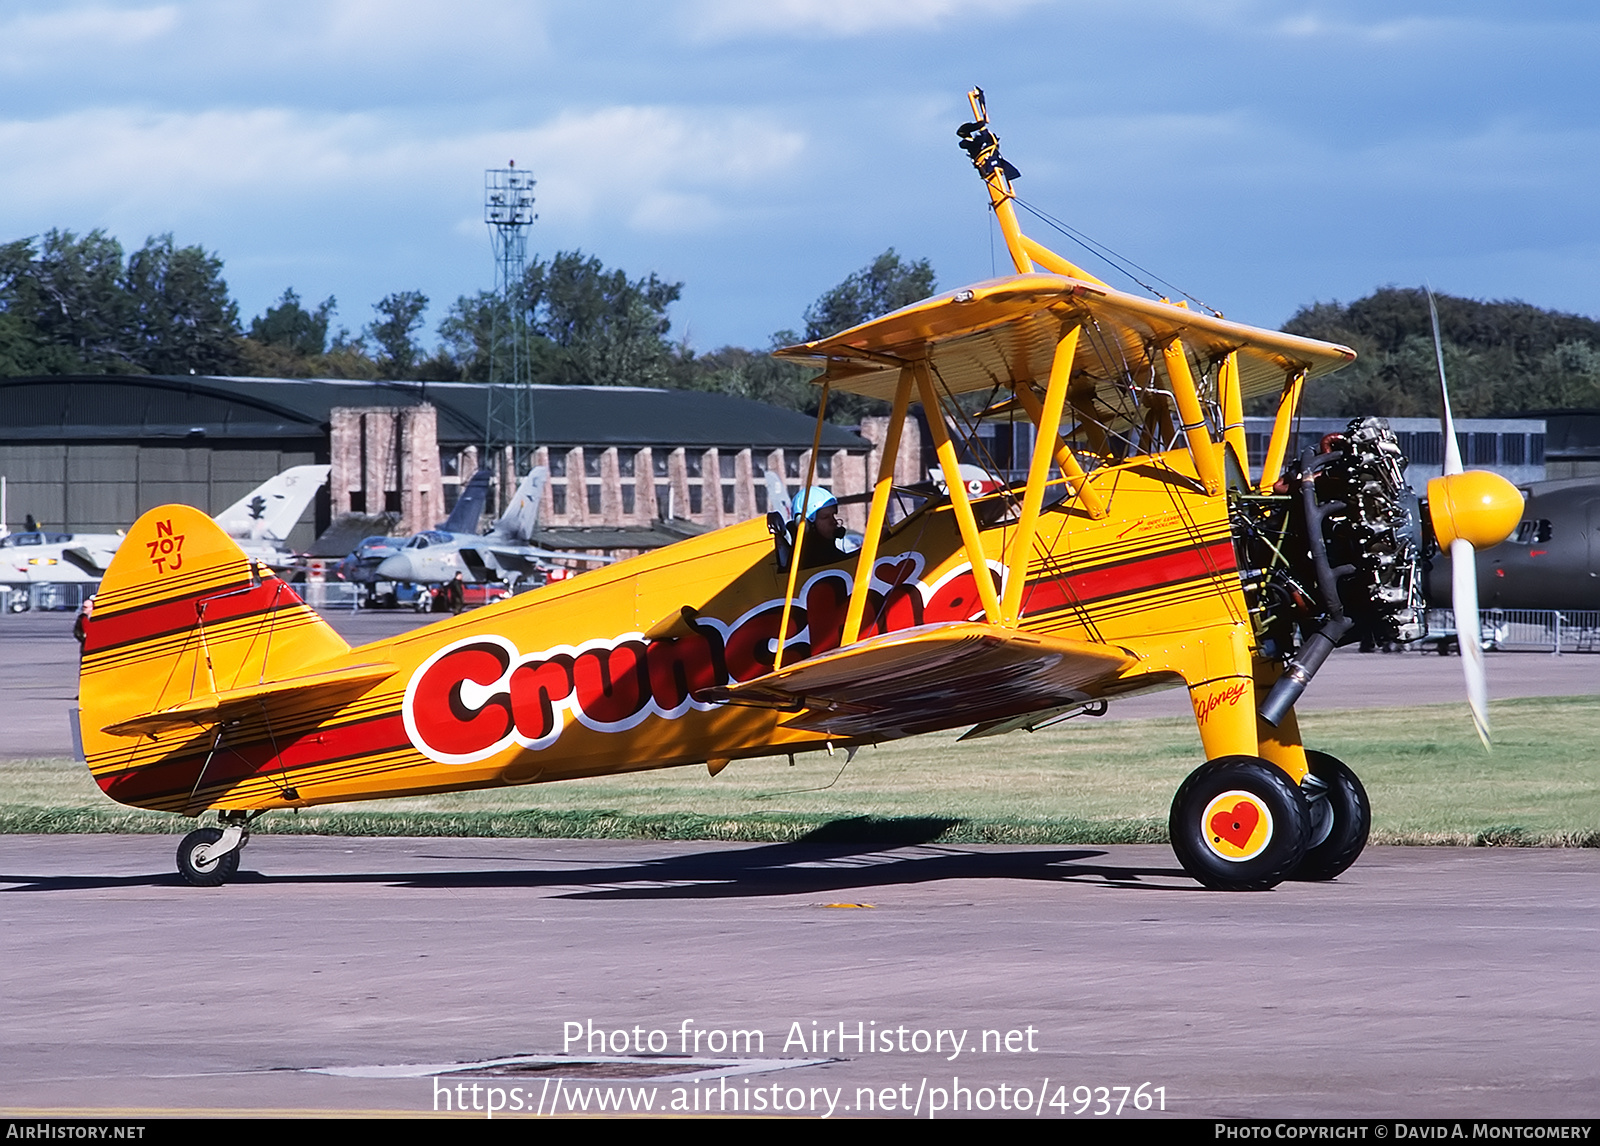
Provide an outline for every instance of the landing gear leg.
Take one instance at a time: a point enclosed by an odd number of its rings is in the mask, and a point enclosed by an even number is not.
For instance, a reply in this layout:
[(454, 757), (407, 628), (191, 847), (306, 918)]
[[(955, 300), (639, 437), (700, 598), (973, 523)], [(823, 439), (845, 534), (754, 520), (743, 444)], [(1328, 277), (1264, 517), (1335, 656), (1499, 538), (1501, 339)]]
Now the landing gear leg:
[(207, 887), (220, 886), (236, 874), (240, 858), (240, 851), (249, 840), (248, 817), (242, 812), (223, 812), (220, 817), (221, 828), (210, 827), (198, 829), (187, 834), (180, 843), (177, 853), (177, 867), (182, 878), (192, 886)]

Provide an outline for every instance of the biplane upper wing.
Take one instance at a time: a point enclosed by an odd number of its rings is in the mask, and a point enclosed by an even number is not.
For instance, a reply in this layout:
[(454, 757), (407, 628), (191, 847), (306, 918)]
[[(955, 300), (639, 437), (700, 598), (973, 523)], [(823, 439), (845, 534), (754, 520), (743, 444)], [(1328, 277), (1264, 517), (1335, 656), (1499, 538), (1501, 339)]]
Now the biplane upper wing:
[(885, 400), (893, 399), (900, 367), (924, 357), (949, 393), (984, 391), (1016, 381), (1046, 381), (1064, 322), (1075, 318), (1085, 325), (1073, 371), (1074, 379), (1122, 380), (1131, 373), (1146, 378), (1153, 349), (1178, 338), (1199, 358), (1216, 362), (1236, 350), (1243, 398), (1279, 393), (1287, 375), (1303, 371), (1311, 378), (1352, 362), (1356, 353), (1347, 347), (1254, 327), (1063, 275), (1030, 273), (991, 280), (922, 301), (828, 338), (780, 349), (775, 356), (820, 367), (833, 387)]
[(892, 737), (997, 719), (1089, 699), (1138, 661), (1128, 650), (972, 622), (922, 625), (870, 638), (747, 682), (709, 691), (703, 698), (795, 710), (787, 725), (849, 738)]

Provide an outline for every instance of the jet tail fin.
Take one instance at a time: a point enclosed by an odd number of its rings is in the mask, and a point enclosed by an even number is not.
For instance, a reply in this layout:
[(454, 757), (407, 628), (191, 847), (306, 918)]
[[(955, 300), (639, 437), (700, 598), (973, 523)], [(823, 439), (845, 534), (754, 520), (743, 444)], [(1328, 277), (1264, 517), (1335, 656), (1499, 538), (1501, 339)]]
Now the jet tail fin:
[(510, 500), (492, 532), (492, 536), (503, 540), (528, 541), (538, 526), (544, 489), (549, 477), (548, 467), (536, 466), (523, 480)]
[(217, 515), (216, 520), (224, 532), (236, 539), (259, 541), (268, 540), (281, 542), (287, 537), (328, 477), (331, 467), (327, 465), (304, 465), (290, 468), (270, 479)]
[(489, 468), (480, 468), (462, 488), (450, 515), (439, 527), (443, 531), (457, 533), (477, 533), (485, 505), (492, 472)]

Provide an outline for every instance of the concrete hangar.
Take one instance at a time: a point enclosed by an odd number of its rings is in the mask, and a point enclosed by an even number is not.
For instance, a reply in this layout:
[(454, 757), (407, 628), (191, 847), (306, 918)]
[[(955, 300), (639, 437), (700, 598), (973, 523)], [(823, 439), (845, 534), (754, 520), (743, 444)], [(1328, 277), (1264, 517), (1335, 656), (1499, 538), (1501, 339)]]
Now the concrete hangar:
[[(383, 525), (398, 534), (430, 527), (447, 515), (459, 489), (483, 459), (487, 387), (481, 384), (133, 375), (68, 375), (0, 378), (0, 475), (6, 479), (6, 525), (15, 531), (30, 514), (45, 530), (114, 533), (156, 505), (177, 501), (216, 512), (277, 472), (296, 464), (330, 463), (330, 482), (289, 540), (304, 551), (334, 523)], [(804, 415), (728, 395), (646, 388), (534, 386), (532, 462), (550, 466), (543, 524), (585, 536), (574, 548), (631, 548), (673, 540), (673, 530), (644, 537), (660, 521), (684, 523), (680, 535), (745, 519), (767, 510), (764, 473), (777, 468), (791, 490), (804, 480), (815, 424)], [(884, 420), (869, 418), (859, 434), (838, 426), (825, 426), (817, 481), (842, 495), (866, 490)], [(919, 458), (916, 442), (901, 457)]]

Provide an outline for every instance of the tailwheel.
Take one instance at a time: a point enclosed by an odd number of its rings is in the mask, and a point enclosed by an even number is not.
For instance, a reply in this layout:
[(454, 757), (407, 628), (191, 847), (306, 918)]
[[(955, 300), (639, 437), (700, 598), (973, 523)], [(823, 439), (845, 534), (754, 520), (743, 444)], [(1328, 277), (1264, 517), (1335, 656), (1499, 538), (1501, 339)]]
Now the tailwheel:
[(1351, 769), (1341, 761), (1325, 753), (1306, 751), (1309, 775), (1302, 783), (1310, 811), (1308, 847), (1304, 858), (1290, 878), (1305, 881), (1331, 880), (1348, 869), (1366, 846), (1371, 820), (1370, 804), (1365, 790)]
[(1302, 863), (1306, 853), (1310, 815), (1305, 794), (1281, 768), (1257, 756), (1227, 756), (1207, 762), (1188, 777), (1175, 795), (1168, 826), (1174, 852), (1185, 870), (1206, 887), (1224, 890), (1266, 890), (1288, 878)]
[(233, 822), (225, 822), (225, 828), (206, 827), (190, 832), (182, 840), (177, 851), (177, 865), (179, 873), (188, 884), (200, 887), (219, 887), (236, 874), (240, 859), (240, 850), (248, 839), (243, 818)]

